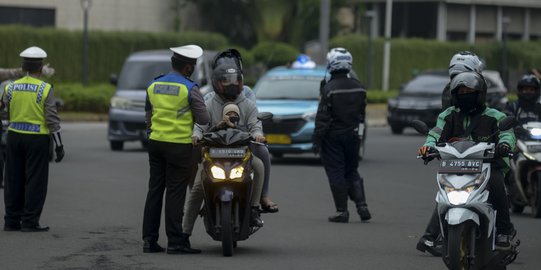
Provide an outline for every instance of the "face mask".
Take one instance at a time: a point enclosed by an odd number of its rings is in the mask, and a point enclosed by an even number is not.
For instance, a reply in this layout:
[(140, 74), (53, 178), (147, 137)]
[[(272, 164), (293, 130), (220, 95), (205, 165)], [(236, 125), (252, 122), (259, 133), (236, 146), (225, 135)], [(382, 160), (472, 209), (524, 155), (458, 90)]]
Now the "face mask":
[(229, 118), (230, 122), (234, 123), (236, 126), (239, 122), (240, 120), (240, 117), (238, 116), (230, 116)]
[(232, 101), (236, 100), (239, 94), (237, 85), (231, 85), (227, 86), (224, 86), (224, 92), (223, 94), (226, 99), (230, 101)]
[(519, 94), (518, 97), (520, 104), (527, 105), (525, 106), (530, 106), (536, 103), (539, 97), (538, 94), (534, 93), (526, 93), (524, 94)]
[(457, 97), (457, 103), (458, 109), (459, 107), (462, 112), (468, 113), (472, 111), (477, 107), (478, 99), (478, 94), (479, 93), (475, 92), (473, 93), (463, 94), (459, 94)]

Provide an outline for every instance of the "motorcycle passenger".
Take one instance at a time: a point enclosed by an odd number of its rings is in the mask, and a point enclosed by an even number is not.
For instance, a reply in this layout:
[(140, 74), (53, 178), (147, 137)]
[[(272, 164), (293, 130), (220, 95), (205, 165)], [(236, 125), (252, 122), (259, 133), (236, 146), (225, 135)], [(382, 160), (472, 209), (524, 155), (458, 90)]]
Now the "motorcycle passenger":
[(348, 196), (355, 202), (359, 216), (363, 222), (372, 218), (367, 206), (364, 189), (363, 179), (358, 172), (360, 141), (358, 131), (359, 125), (364, 119), (366, 103), (366, 94), (364, 88), (358, 80), (347, 77), (352, 67), (352, 56), (345, 48), (332, 48), (327, 55), (328, 62), (327, 68), (331, 75), (330, 79), (320, 90), (321, 96), (315, 121), (315, 128), (313, 138), (314, 152), (318, 153), (321, 147), (321, 159), (328, 178), (336, 209), (336, 214), (327, 218), (329, 222), (347, 223), (349, 219), (349, 213), (347, 209)]
[[(521, 78), (517, 85), (517, 92), (518, 100), (507, 104), (506, 109), (507, 114), (516, 118), (520, 125), (522, 125), (534, 121), (541, 121), (541, 104), (539, 103), (540, 93), (540, 86), (541, 88), (540, 80), (535, 75), (527, 74)], [(518, 138), (524, 135), (520, 127), (514, 130)]]
[[(431, 160), (435, 157), (428, 155), (436, 152), (434, 145), (439, 142), (446, 142), (451, 139), (462, 138), (471, 139), (478, 142), (496, 142), (496, 156), (501, 157), (494, 161), (491, 167), (491, 177), (488, 183), (489, 195), (489, 201), (494, 207), (497, 212), (496, 224), (497, 234), (495, 241), (496, 249), (510, 249), (510, 241), (516, 236), (516, 231), (510, 220), (509, 207), (504, 184), (504, 176), (509, 168), (508, 154), (515, 146), (516, 140), (512, 130), (498, 131), (498, 123), (507, 116), (498, 110), (490, 108), (485, 105), (487, 86), (482, 74), (474, 72), (466, 72), (456, 75), (452, 80), (450, 86), (454, 106), (449, 107), (438, 116), (437, 125), (430, 131), (425, 143), (418, 152), (424, 160)], [(439, 229), (437, 209), (432, 216), (430, 227)], [(426, 234), (422, 237), (420, 243), (423, 239), (436, 241), (434, 231), (427, 230)], [(497, 131), (497, 136), (490, 137)]]
[[(264, 183), (261, 198), (261, 202), (262, 213), (275, 213), (279, 211), (278, 205), (272, 201), (269, 195), (270, 171), (271, 166), (270, 155), (266, 147), (258, 147), (254, 153), (259, 159), (261, 159), (264, 165)], [(228, 49), (217, 54), (212, 66), (213, 70), (217, 65), (224, 64), (228, 64), (235, 65), (243, 73), (242, 59), (240, 53), (235, 49)], [(256, 98), (254, 93), (250, 87), (243, 85), (241, 95), (256, 104)], [(204, 96), (205, 102), (211, 100), (215, 97), (216, 93), (214, 90)]]
[[(463, 72), (469, 72), (473, 71), (481, 73), (483, 69), (483, 63), (477, 55), (471, 52), (467, 51), (462, 51), (455, 54), (450, 61), (449, 68), (448, 68), (450, 80), (451, 80), (457, 75)], [(445, 87), (442, 94), (442, 111), (443, 111), (452, 106), (453, 106), (450, 86), (449, 82)]]
[[(251, 133), (256, 142), (264, 142), (265, 138), (262, 132), (261, 122), (257, 118), (258, 111), (256, 105), (241, 94), (243, 82), (241, 71), (236, 66), (229, 63), (221, 63), (213, 69), (212, 80), (213, 88), (216, 93), (213, 99), (207, 101), (206, 106), (209, 111), (210, 119), (210, 124), (217, 130), (227, 116), (229, 122), (236, 121), (230, 114), (235, 113), (239, 116), (237, 122), (235, 126)], [(266, 148), (265, 146), (259, 145), (252, 145), (250, 148), (254, 154), (252, 161), (252, 165), (254, 169), (254, 183), (252, 188), (251, 213), (250, 226), (262, 227), (264, 225), (259, 213), (261, 195), (264, 179), (264, 165), (262, 161), (256, 154), (258, 148)], [(189, 194), (185, 209), (186, 216), (183, 221), (183, 233), (187, 238), (191, 235), (193, 228), (195, 222), (203, 201), (203, 196), (202, 181), (198, 171), (194, 184)], [(195, 125), (192, 137), (194, 146), (202, 139), (204, 133), (210, 131), (209, 126)]]

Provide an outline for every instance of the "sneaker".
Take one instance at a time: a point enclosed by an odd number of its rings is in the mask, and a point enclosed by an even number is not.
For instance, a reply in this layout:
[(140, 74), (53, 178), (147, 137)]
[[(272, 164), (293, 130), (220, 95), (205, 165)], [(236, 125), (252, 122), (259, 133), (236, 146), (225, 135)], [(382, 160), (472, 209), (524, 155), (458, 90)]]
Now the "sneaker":
[(507, 250), (511, 248), (511, 242), (515, 237), (517, 233), (518, 232), (514, 229), (512, 229), (511, 233), (507, 234), (498, 234), (496, 237), (495, 243), (496, 249), (501, 250)]
[(442, 243), (439, 241), (432, 241), (427, 238), (425, 236), (421, 237), (417, 244), (416, 249), (422, 252), (427, 252), (436, 257), (441, 257), (442, 255)]

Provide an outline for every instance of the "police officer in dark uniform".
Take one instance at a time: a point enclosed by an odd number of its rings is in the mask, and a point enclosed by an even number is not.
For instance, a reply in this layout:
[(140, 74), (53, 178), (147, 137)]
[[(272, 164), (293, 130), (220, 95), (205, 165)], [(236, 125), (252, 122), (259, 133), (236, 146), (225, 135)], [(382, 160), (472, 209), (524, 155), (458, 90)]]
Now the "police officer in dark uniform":
[(187, 186), (190, 181), (191, 172), (194, 161), (192, 155), (192, 133), (194, 122), (203, 125), (209, 123), (209, 116), (197, 84), (189, 79), (195, 68), (197, 59), (203, 54), (203, 50), (197, 45), (188, 45), (179, 47), (171, 48), (174, 54), (171, 59), (173, 71), (166, 75), (159, 76), (151, 82), (147, 90), (146, 111), (146, 120), (149, 133), (149, 143), (148, 147), (150, 170), (149, 190), (146, 199), (143, 224), (144, 253), (162, 252), (165, 250), (157, 243), (160, 223), (163, 195), (165, 190), (165, 223), (168, 240), (167, 254), (200, 253), (201, 251), (190, 248), (187, 236), (182, 233), (182, 220)]
[(321, 97), (317, 113), (313, 140), (315, 153), (321, 152), (321, 159), (328, 177), (337, 213), (327, 219), (331, 222), (340, 222), (345, 223), (349, 221), (349, 213), (347, 209), (348, 195), (355, 203), (362, 222), (369, 220), (371, 216), (366, 203), (363, 180), (358, 173), (359, 151), (361, 141), (359, 137), (359, 124), (364, 121), (366, 102), (366, 95), (365, 90), (359, 81), (347, 76), (352, 67), (352, 56), (345, 48), (333, 48), (327, 55), (327, 69), (331, 76), (330, 80), (320, 88)]
[(59, 162), (63, 159), (64, 153), (60, 132), (60, 120), (57, 113), (53, 91), (53, 86), (39, 79), (42, 72), (43, 60), (47, 55), (45, 51), (38, 47), (29, 47), (20, 54), (23, 59), (22, 69), (27, 72), (27, 75), (7, 85), (2, 98), (2, 110), (8, 114), (9, 124), (7, 139), (7, 158), (6, 162), (7, 176), (4, 193), (5, 207), (5, 218), (4, 231), (40, 232), (48, 231), (50, 227), (40, 225), (39, 221), (45, 200), (47, 191), (49, 163), (49, 150), (50, 138), (52, 137), (56, 146), (55, 150), (57, 157), (55, 161)]

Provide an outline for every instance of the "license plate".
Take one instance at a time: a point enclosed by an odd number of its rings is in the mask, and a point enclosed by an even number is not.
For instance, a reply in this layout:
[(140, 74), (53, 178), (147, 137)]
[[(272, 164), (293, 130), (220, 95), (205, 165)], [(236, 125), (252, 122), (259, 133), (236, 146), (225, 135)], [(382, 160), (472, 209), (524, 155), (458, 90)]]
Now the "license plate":
[(459, 160), (443, 160), (440, 162), (440, 166), (438, 170), (439, 173), (457, 174), (464, 173), (481, 173), (482, 169), (483, 161), (481, 160), (473, 160), (461, 159)]
[(291, 138), (289, 135), (281, 134), (266, 134), (265, 136), (268, 144), (291, 144)]
[(527, 148), (529, 152), (536, 153), (541, 152), (541, 145), (537, 144), (535, 145), (527, 145)]
[(242, 158), (245, 156), (246, 148), (210, 148), (209, 150), (209, 154), (211, 158)]

